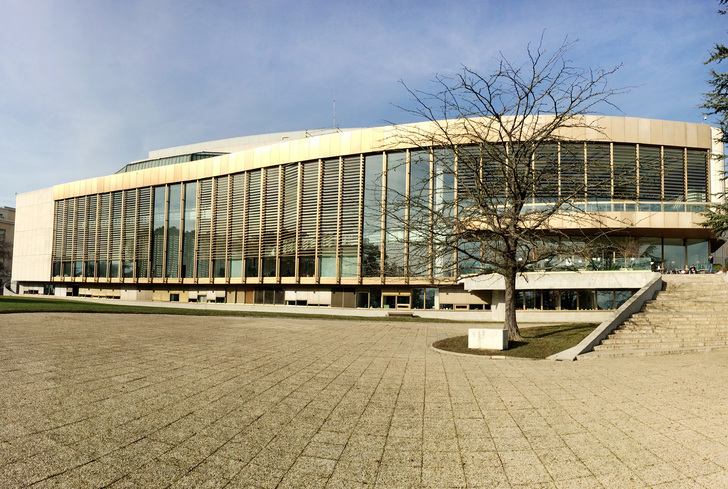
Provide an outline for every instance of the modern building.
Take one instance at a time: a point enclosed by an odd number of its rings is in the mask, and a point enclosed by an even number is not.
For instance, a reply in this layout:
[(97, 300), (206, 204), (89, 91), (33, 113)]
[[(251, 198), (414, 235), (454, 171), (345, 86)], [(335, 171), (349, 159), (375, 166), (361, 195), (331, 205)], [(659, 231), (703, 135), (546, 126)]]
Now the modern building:
[[(303, 306), (431, 311), (478, 311), (481, 317), (497, 319), (502, 313), (503, 285), (495, 277), (468, 278), (470, 270), (437, 263), (413, 273), (413, 255), (428, 251), (396, 238), (398, 221), (389, 219), (389, 193), (408, 194), (416, 172), (435, 172), (434, 151), (391, 139), (395, 126), (330, 131), (283, 133), (215, 141), (151, 152), (146, 160), (130, 163), (117, 173), (18, 195), (13, 279), (19, 292), (139, 300)], [(621, 223), (597, 256), (562, 256), (558, 262), (519, 279), (519, 316), (540, 312), (559, 317), (556, 311), (593, 313), (615, 309), (646, 282), (652, 269), (681, 270), (692, 264), (705, 269), (708, 254), (723, 244), (698, 224), (710, 197), (722, 189), (722, 162), (711, 157), (724, 149), (716, 142), (717, 130), (707, 125), (621, 117), (599, 117), (600, 132), (575, 128), (569, 136), (570, 152), (587, 180), (597, 171), (608, 179), (622, 169), (635, 176), (631, 182), (584, 194), (583, 208)], [(557, 158), (565, 158), (566, 147), (554, 142)]]
[(15, 218), (15, 209), (10, 207), (0, 207), (0, 295), (4, 284), (9, 281), (11, 277), (12, 254), (14, 238)]

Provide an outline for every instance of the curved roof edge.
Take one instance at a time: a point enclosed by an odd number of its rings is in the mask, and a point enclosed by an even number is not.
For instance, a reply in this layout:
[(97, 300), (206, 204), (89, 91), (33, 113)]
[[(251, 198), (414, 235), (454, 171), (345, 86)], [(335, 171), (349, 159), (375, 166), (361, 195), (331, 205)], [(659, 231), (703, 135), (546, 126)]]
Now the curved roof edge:
[(157, 159), (203, 152), (231, 153), (287, 141), (307, 138), (329, 134), (354, 131), (362, 128), (326, 128), (322, 129), (291, 131), (245, 136), (203, 142), (150, 151), (148, 159)]
[[(211, 150), (223, 148), (228, 143), (232, 149), (236, 144), (253, 145), (223, 155), (195, 161), (145, 169), (62, 184), (53, 187), (54, 199), (58, 199), (146, 186), (200, 179), (293, 162), (336, 157), (341, 155), (356, 154), (416, 147), (412, 142), (412, 135), (426, 134), (436, 126), (430, 121), (425, 122), (358, 129), (336, 130), (320, 135), (312, 135), (306, 131), (279, 133), (215, 141), (161, 150), (156, 155), (190, 152), (190, 148)], [(593, 128), (586, 128), (582, 125), (562, 129), (558, 135), (566, 139), (686, 147), (710, 150), (715, 154), (714, 129), (707, 124), (612, 116), (582, 116)], [(438, 121), (442, 124), (456, 126), (458, 121)], [(407, 138), (398, 137), (403, 133)]]

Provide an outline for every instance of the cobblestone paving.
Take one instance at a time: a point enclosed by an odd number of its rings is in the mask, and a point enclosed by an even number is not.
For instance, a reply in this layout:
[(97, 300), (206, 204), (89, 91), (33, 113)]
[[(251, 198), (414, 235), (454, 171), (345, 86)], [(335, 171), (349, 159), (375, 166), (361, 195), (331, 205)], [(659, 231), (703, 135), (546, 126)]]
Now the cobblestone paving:
[(546, 361), (498, 360), (442, 354), (429, 349), (430, 342), (447, 335), (465, 334), (468, 325), (454, 324), (287, 319), (210, 318), (166, 316), (44, 314), (0, 316), (0, 487), (125, 487), (398, 488), (402, 487), (547, 488), (728, 487), (728, 352), (557, 363)]

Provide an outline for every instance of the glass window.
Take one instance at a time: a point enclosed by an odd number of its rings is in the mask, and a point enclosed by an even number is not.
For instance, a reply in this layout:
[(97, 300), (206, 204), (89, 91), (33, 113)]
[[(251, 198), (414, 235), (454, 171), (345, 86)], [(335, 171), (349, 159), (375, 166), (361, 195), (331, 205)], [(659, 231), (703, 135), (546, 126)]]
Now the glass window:
[(166, 188), (162, 186), (154, 187), (154, 208), (153, 215), (152, 262), (152, 277), (163, 277), (164, 240), (165, 203)]
[(342, 255), (340, 258), (340, 268), (339, 273), (341, 277), (357, 277), (357, 264), (358, 260), (357, 256), (352, 256)]
[(212, 198), (213, 184), (212, 179), (198, 181), (198, 191), (197, 210), (196, 214), (197, 220), (196, 252), (197, 258), (197, 265), (196, 274), (198, 278), (210, 278), (211, 274), (210, 260), (211, 256), (212, 204)]
[(614, 197), (615, 200), (636, 200), (636, 176), (637, 172), (636, 167), (636, 146), (633, 144), (613, 144), (613, 163)]
[(544, 290), (542, 294), (543, 310), (557, 310), (559, 306), (559, 291), (551, 290)]
[(587, 196), (588, 200), (592, 201), (597, 200), (609, 200), (611, 197), (611, 187), (612, 183), (611, 178), (610, 146), (604, 143), (587, 143), (587, 177), (588, 181)]
[(579, 310), (596, 310), (596, 305), (595, 294), (593, 290), (580, 290), (578, 292)]
[(214, 260), (213, 261), (213, 271), (214, 275), (212, 275), (216, 278), (225, 278), (225, 260), (223, 259), (216, 259)]
[(425, 309), (435, 309), (438, 293), (438, 288), (425, 288)]
[(653, 269), (655, 270), (662, 267), (662, 246), (660, 238), (639, 238), (639, 257), (644, 260), (649, 260), (649, 267), (645, 267), (642, 269)]
[(408, 241), (408, 276), (414, 276), (425, 277), (429, 275), (431, 263), (429, 227), (431, 203), (430, 186), (430, 151), (410, 151), (410, 175), (409, 198), (408, 202), (410, 209), (409, 222), (418, 224), (410, 225)]
[(319, 271), (320, 277), (335, 277), (336, 265), (336, 256), (320, 256), (320, 264)]
[(685, 202), (685, 193), (684, 150), (680, 148), (664, 148), (663, 167), (664, 177), (664, 201), (670, 201)]
[(177, 278), (179, 274), (180, 228), (181, 222), (181, 184), (174, 184), (169, 186), (169, 204), (167, 210), (167, 250), (166, 273), (166, 278)]
[[(338, 217), (339, 205), (339, 173), (340, 168), (339, 159), (326, 160), (322, 161), (321, 168), (321, 181), (319, 190), (321, 195), (319, 218), (319, 253), (335, 256), (337, 246), (339, 215)], [(328, 268), (324, 271), (320, 271), (320, 276), (331, 277), (335, 276), (335, 263), (332, 268)]]
[(242, 259), (231, 259), (229, 263), (230, 277), (234, 277), (237, 278), (242, 277), (242, 266), (243, 262)]
[(356, 307), (359, 308), (368, 308), (369, 306), (369, 293), (367, 292), (357, 292), (356, 295)]
[(577, 291), (561, 291), (560, 295), (561, 303), (561, 310), (577, 310), (578, 306), (577, 297)]
[(299, 271), (300, 277), (315, 277), (315, 261), (314, 257), (305, 256), (299, 258)]
[(433, 233), (437, 237), (434, 241), (434, 252), (433, 275), (439, 277), (451, 277), (455, 274), (454, 259), (454, 249), (447, 242), (453, 223), (452, 218), (454, 209), (455, 167), (454, 154), (449, 150), (435, 150), (434, 154), (433, 183), (433, 207), (436, 211), (431, 214), (433, 221)]
[(291, 277), (295, 276), (295, 257), (291, 256), (284, 256), (280, 258), (281, 277)]
[(535, 201), (538, 203), (549, 203), (558, 201), (559, 188), (558, 181), (559, 170), (558, 161), (558, 144), (543, 144), (537, 148), (534, 154), (534, 167), (535, 171), (534, 180), (534, 187)]
[(299, 163), (286, 165), (282, 170), (283, 180), (281, 190), (282, 194), (280, 198), (282, 205), (281, 211), (280, 234), (280, 277), (291, 277), (295, 276), (295, 264), (296, 242), (298, 222), (298, 179)]
[(300, 210), (298, 226), (299, 232), (298, 242), (299, 272), (299, 277), (313, 277), (315, 273), (314, 256), (316, 251), (317, 235), (317, 216), (319, 188), (319, 165), (317, 161), (301, 163), (300, 202)]
[(97, 262), (97, 277), (102, 278), (106, 278), (107, 276), (107, 261), (103, 260)]
[(664, 258), (664, 266), (667, 271), (678, 271), (686, 268), (686, 250), (684, 240), (680, 238), (665, 238), (663, 242)]
[(632, 290), (615, 290), (615, 308), (617, 309), (623, 305), (632, 295)]
[(192, 278), (194, 271), (195, 233), (196, 222), (197, 182), (185, 183), (184, 222), (183, 220), (182, 267), (182, 277), (187, 278)]
[(639, 201), (659, 201), (661, 198), (661, 162), (660, 147), (654, 146), (639, 145)]
[(381, 222), (382, 212), (381, 208), (382, 184), (383, 158), (382, 154), (366, 155), (365, 163), (363, 238), (362, 269), (362, 277), (380, 277), (381, 229)]
[(405, 273), (404, 266), (404, 229), (407, 174), (406, 152), (387, 153), (387, 171), (386, 175), (387, 187), (385, 226), (385, 275), (402, 277)]
[(597, 290), (597, 309), (602, 310), (614, 310), (614, 290)]
[(695, 239), (687, 239), (687, 266), (695, 265), (697, 270), (703, 270), (708, 268), (709, 243), (707, 240)]
[(570, 201), (579, 202), (585, 198), (585, 149), (583, 143), (562, 143), (560, 146), (560, 184), (561, 198)]
[(525, 309), (530, 310), (541, 310), (541, 290), (528, 290), (524, 292), (524, 301)]
[(686, 161), (687, 173), (687, 185), (688, 189), (687, 202), (702, 202), (706, 201), (707, 191), (707, 152), (704, 150), (699, 150), (687, 149), (687, 157)]
[(424, 309), (425, 295), (425, 289), (421, 288), (416, 288), (411, 290), (411, 297), (412, 309)]
[(257, 257), (253, 258), (245, 258), (245, 277), (258, 277), (258, 263), (259, 261)]
[(370, 291), (370, 306), (371, 308), (375, 308), (377, 309), (382, 308), (382, 296), (381, 289), (375, 289)]
[(263, 258), (262, 263), (263, 261), (263, 277), (276, 277), (276, 263), (277, 259), (273, 256), (268, 256)]
[(122, 277), (125, 278), (133, 278), (133, 274), (134, 266), (133, 268), (134, 261), (132, 260), (123, 260), (122, 263)]

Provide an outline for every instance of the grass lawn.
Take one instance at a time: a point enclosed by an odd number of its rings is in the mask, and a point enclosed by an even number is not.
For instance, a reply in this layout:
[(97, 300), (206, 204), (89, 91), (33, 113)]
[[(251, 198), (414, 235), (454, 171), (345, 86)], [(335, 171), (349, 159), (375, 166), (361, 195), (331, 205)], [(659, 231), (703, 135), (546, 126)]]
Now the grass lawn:
[(147, 314), (203, 316), (265, 317), (293, 317), (305, 319), (327, 319), (369, 321), (413, 321), (442, 322), (442, 320), (405, 317), (371, 317), (337, 316), (322, 314), (298, 314), (289, 311), (269, 312), (216, 309), (214, 303), (205, 308), (186, 308), (120, 305), (106, 302), (84, 301), (27, 296), (18, 297), (0, 296), (0, 314), (7, 313), (61, 312), (78, 313)]
[(521, 328), (521, 334), (524, 339), (524, 342), (509, 342), (509, 349), (504, 351), (496, 350), (490, 350), (468, 349), (468, 336), (461, 336), (446, 338), (438, 341), (433, 344), (435, 348), (447, 351), (477, 355), (499, 355), (499, 356), (543, 359), (551, 355), (575, 346), (592, 331), (599, 324), (593, 323), (569, 323), (528, 328)]

